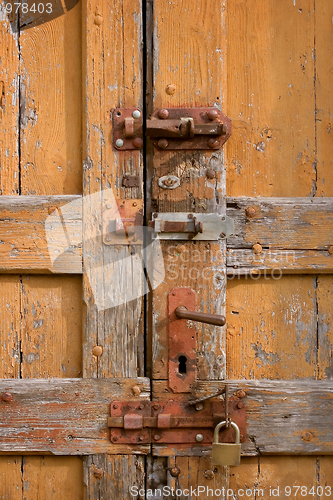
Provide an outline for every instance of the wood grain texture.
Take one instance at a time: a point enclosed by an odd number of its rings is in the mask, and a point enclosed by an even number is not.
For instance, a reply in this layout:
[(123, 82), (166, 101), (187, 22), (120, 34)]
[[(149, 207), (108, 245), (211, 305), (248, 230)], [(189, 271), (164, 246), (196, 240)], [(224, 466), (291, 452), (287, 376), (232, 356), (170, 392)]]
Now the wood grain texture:
[(36, 457), (22, 458), (22, 496), (17, 498), (28, 500), (43, 499), (58, 500), (60, 495), (64, 499), (83, 500), (83, 472), (82, 461), (80, 457)]
[(77, 196), (21, 196), (17, 197), (3, 196), (0, 199), (0, 238), (1, 242), (0, 249), (0, 256), (1, 260), (0, 267), (0, 272), (41, 273), (82, 273), (82, 206), (81, 197)]
[[(135, 498), (135, 496), (131, 495), (129, 490), (132, 486), (139, 489), (145, 489), (145, 468), (144, 457), (132, 455), (110, 456), (112, 455), (91, 455), (84, 458), (85, 468), (85, 474), (84, 479), (86, 490), (86, 498), (96, 499), (97, 498), (105, 499), (110, 498), (110, 490), (112, 487), (112, 498), (126, 499)], [(104, 474), (101, 478), (95, 477), (96, 468)], [(141, 496), (137, 496), (136, 498), (144, 498)]]
[(13, 32), (4, 4), (1, 4), (0, 9), (0, 118), (0, 195), (19, 194), (19, 129), (18, 125), (19, 105), (19, 55), (18, 34)]
[[(141, 5), (139, 0), (118, 0), (115, 4), (100, 3), (94, 0), (89, 0), (83, 5), (84, 119), (83, 155), (84, 159), (84, 188), (83, 221), (84, 247), (83, 260), (85, 272), (84, 277), (84, 299), (86, 303), (84, 343), (84, 377), (132, 376), (143, 375), (142, 296), (143, 276), (123, 272), (121, 278), (115, 280), (113, 273), (113, 262), (117, 263), (119, 270), (123, 264), (123, 257), (115, 247), (102, 244), (102, 214), (109, 190), (116, 199), (142, 198), (142, 184), (137, 188), (123, 188), (122, 177), (127, 173), (139, 175), (142, 180), (142, 154), (138, 151), (117, 153), (112, 146), (111, 110), (117, 107), (142, 107), (142, 44)], [(119, 297), (124, 293), (124, 285), (131, 288), (132, 284), (137, 291), (137, 298), (114, 307), (108, 302), (109, 292)], [(91, 349), (98, 344), (104, 348), (103, 357), (99, 360), (91, 358)]]
[[(247, 417), (247, 441), (242, 444), (242, 456), (271, 455), (331, 455), (333, 450), (331, 413), (332, 409), (332, 380), (315, 381), (306, 379), (289, 381), (269, 380), (228, 380), (230, 395), (235, 395), (237, 390), (243, 389), (247, 395), (242, 400), (245, 405)], [(193, 447), (190, 451), (180, 447), (169, 445), (153, 445), (153, 455), (164, 456), (177, 455), (181, 456), (188, 455), (211, 456), (211, 447)], [(216, 394), (223, 386), (222, 382), (215, 381), (197, 382), (194, 393), (198, 398), (212, 394)], [(165, 382), (154, 382), (154, 393), (162, 392), (165, 387)]]
[(56, 377), (60, 378), (79, 377), (82, 373), (82, 355), (81, 351), (82, 339), (82, 305), (81, 298), (82, 280), (80, 276), (68, 278), (64, 276), (23, 276), (22, 281), (22, 292), (21, 301), (22, 305), (21, 334), (21, 377), (30, 379)]
[(318, 378), (323, 379), (327, 378), (332, 380), (333, 376), (333, 326), (332, 296), (333, 290), (333, 283), (332, 276), (319, 276), (317, 282), (317, 294), (318, 320)]
[(316, 281), (315, 277), (307, 276), (301, 277), (285, 276), (278, 280), (268, 277), (261, 276), (258, 280), (235, 279), (228, 283), (227, 294), (227, 378), (260, 378), (289, 379), (302, 377), (316, 378), (318, 368), (317, 351), (317, 338)]
[[(222, 54), (227, 83), (223, 90), (223, 100), (226, 113), (233, 121), (233, 133), (225, 148), (227, 171), (227, 196), (314, 196), (316, 188), (315, 100), (314, 79), (315, 75), (314, 46), (314, 25), (315, 13), (313, 0), (299, 0), (285, 4), (282, 10), (276, 2), (270, 1), (260, 4), (254, 0), (248, 1), (238, 0), (228, 4), (224, 17), (227, 34), (227, 46)], [(325, 65), (325, 52), (321, 55), (317, 52)]]
[(82, 184), (81, 175), (82, 171), (81, 140), (82, 135), (81, 118), (82, 105), (81, 100), (82, 77), (81, 66), (81, 3), (78, 3), (75, 7), (62, 16), (23, 31), (20, 36), (20, 99), (21, 191), (25, 195), (78, 194), (82, 193)]
[(333, 14), (333, 7), (331, 3), (324, 0), (316, 0), (315, 17), (315, 63), (316, 77), (315, 82), (316, 104), (316, 120), (315, 124), (316, 128), (317, 150), (317, 196), (333, 196), (333, 148), (332, 135), (333, 109), (332, 105), (333, 99), (333, 93), (331, 83), (330, 85), (333, 68), (333, 57), (331, 49), (333, 37), (331, 21)]
[(22, 458), (20, 457), (0, 456), (0, 497), (4, 500), (22, 500), (21, 474)]
[(0, 374), (1, 378), (20, 378), (20, 356), (21, 334), (20, 320), (21, 314), (21, 304), (20, 297), (21, 285), (19, 276), (0, 276), (0, 339), (1, 347)]
[(134, 399), (132, 387), (136, 385), (141, 388), (141, 393), (137, 400), (149, 398), (149, 380), (144, 378), (134, 379), (58, 379), (43, 379), (4, 380), (0, 381), (0, 393), (7, 392), (12, 394), (14, 400), (10, 403), (2, 403), (0, 407), (2, 431), (0, 429), (0, 451), (12, 453), (27, 453), (36, 452), (45, 454), (64, 455), (86, 455), (99, 453), (122, 454), (130, 453), (137, 454), (147, 453), (150, 448), (146, 445), (115, 445), (111, 443), (107, 419), (110, 414), (110, 404), (113, 399)]

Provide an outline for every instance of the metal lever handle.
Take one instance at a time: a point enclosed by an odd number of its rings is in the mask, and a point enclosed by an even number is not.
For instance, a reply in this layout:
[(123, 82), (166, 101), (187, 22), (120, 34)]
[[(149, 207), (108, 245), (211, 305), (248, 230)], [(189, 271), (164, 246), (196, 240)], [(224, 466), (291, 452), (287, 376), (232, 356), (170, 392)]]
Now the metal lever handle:
[(182, 119), (173, 120), (169, 119), (163, 120), (154, 119), (146, 121), (146, 134), (150, 137), (155, 138), (166, 137), (171, 138), (188, 139), (194, 137), (194, 135), (202, 135), (221, 136), (227, 134), (227, 128), (225, 124), (219, 122), (207, 123), (195, 123), (193, 118), (180, 118)]
[(184, 306), (178, 306), (175, 311), (176, 316), (180, 319), (187, 319), (213, 325), (220, 326), (224, 326), (226, 322), (226, 318), (222, 315), (211, 314), (192, 311), (190, 311)]

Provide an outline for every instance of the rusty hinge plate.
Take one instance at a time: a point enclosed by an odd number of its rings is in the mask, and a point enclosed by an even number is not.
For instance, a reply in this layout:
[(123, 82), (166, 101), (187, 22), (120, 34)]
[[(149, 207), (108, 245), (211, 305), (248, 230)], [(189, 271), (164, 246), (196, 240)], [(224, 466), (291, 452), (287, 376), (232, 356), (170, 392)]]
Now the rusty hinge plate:
[[(111, 429), (110, 440), (116, 444), (164, 444), (211, 445), (213, 441), (213, 434), (215, 426), (221, 421), (225, 419), (225, 401), (221, 399), (203, 401), (200, 407), (191, 405), (189, 401), (177, 399), (165, 399), (157, 401), (136, 401), (114, 401), (111, 405), (111, 415), (108, 419), (108, 425)], [(246, 412), (244, 404), (238, 397), (230, 397), (228, 407), (228, 416), (239, 426), (242, 442), (246, 441)], [(234, 437), (232, 429), (228, 429), (220, 434), (220, 442), (233, 442)]]
[[(231, 120), (217, 108), (164, 108), (155, 110), (152, 114), (150, 119), (146, 121), (146, 135), (151, 139), (154, 146), (159, 150), (219, 150), (231, 135)], [(141, 111), (137, 108), (120, 108), (113, 110), (112, 114), (114, 147), (119, 150), (130, 150), (141, 149), (143, 142), (143, 124)]]
[(102, 218), (103, 222), (103, 242), (107, 245), (135, 245), (142, 244), (143, 207), (143, 199), (128, 199), (116, 200), (116, 204), (113, 200), (108, 201), (107, 198), (104, 203), (103, 214)]

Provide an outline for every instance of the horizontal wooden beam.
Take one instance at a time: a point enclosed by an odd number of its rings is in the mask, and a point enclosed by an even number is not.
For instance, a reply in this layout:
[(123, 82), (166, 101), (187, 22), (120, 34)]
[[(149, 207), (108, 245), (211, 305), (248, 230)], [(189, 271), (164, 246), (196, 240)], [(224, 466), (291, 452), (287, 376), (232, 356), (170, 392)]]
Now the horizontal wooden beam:
[(82, 204), (80, 196), (67, 196), (0, 196), (0, 272), (11, 273), (82, 273)]
[[(34, 379), (0, 380), (0, 394), (8, 393), (13, 397), (5, 396), (0, 403), (0, 453), (47, 453), (65, 455), (82, 455), (98, 453), (119, 454), (137, 453), (142, 454), (149, 453), (150, 445), (118, 445), (110, 442), (110, 430), (107, 425), (112, 400), (150, 399), (149, 379), (145, 378), (130, 379)], [(305, 380), (285, 381), (269, 381), (265, 380), (249, 381), (228, 381), (230, 395), (243, 388), (245, 395), (244, 400), (247, 416), (247, 442), (242, 444), (242, 455), (247, 456), (266, 454), (333, 454), (333, 381), (328, 380), (312, 381)], [(153, 453), (157, 455), (210, 455), (211, 451), (210, 447), (195, 446), (187, 449), (185, 445), (153, 446)], [(198, 397), (216, 393), (224, 386), (224, 382), (199, 382), (195, 392)], [(155, 381), (153, 388), (154, 398), (161, 399), (170, 398), (166, 381)], [(187, 398), (183, 395), (173, 395), (172, 398)]]
[[(255, 198), (239, 197), (227, 199), (227, 213), (234, 221), (235, 229), (233, 235), (228, 238), (227, 268), (229, 277), (250, 274), (258, 275), (258, 271), (276, 270), (275, 277), (280, 273), (333, 273), (333, 198)], [(1, 196), (0, 201), (0, 272), (23, 273), (82, 273), (82, 198), (78, 196)]]
[[(228, 381), (229, 395), (234, 395), (238, 390), (243, 389), (246, 395), (242, 400), (246, 408), (247, 420), (247, 442), (242, 443), (242, 456), (270, 455), (314, 455), (333, 454), (333, 380), (305, 380), (283, 381), (259, 380), (252, 381), (236, 380)], [(160, 456), (170, 456), (174, 455), (183, 456), (191, 455), (196, 456), (211, 456), (211, 447), (199, 447), (186, 448), (180, 445), (153, 445), (153, 454)], [(217, 393), (224, 386), (225, 382), (198, 382), (195, 393), (198, 398)], [(159, 394), (165, 395), (166, 381), (154, 381), (153, 392), (155, 397)]]
[[(36, 453), (66, 455), (82, 455), (103, 453), (116, 454), (125, 454), (129, 453), (146, 454), (151, 448), (147, 445), (116, 445), (110, 442), (110, 431), (107, 420), (110, 413), (110, 405), (112, 400), (127, 399), (149, 399), (150, 382), (148, 378), (124, 379), (70, 379), (0, 380), (0, 394), (10, 394), (13, 400), (8, 396), (0, 397), (0, 453)], [(4, 398), (10, 401), (3, 402)]]

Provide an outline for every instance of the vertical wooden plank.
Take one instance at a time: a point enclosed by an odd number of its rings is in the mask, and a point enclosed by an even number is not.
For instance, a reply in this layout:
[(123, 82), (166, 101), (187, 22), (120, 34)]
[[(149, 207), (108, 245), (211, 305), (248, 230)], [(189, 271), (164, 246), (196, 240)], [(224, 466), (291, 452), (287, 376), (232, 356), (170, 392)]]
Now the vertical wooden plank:
[(333, 70), (333, 55), (331, 49), (333, 41), (332, 23), (333, 9), (332, 3), (324, 0), (316, 0), (315, 7), (315, 85), (316, 107), (316, 130), (317, 152), (317, 196), (333, 196), (333, 144), (332, 140), (333, 108), (333, 92), (331, 82), (331, 77)]
[(18, 121), (19, 111), (19, 61), (18, 32), (13, 32), (9, 20), (9, 16), (6, 12), (5, 5), (3, 2), (0, 6), (0, 195), (19, 194), (19, 125)]
[(49, 457), (36, 456), (23, 459), (22, 492), (22, 499), (27, 500), (45, 499), (52, 500), (58, 500), (59, 496), (65, 498), (69, 498), (73, 500), (83, 500), (83, 478), (82, 459), (79, 457)]
[(0, 498), (4, 500), (22, 500), (22, 486), (21, 475), (22, 457), (0, 456)]
[(22, 194), (48, 194), (78, 194), (82, 193), (81, 124), (81, 111), (82, 107), (81, 96), (82, 81), (81, 70), (81, 2), (60, 17), (22, 31), (20, 38), (21, 57), (20, 104), (20, 116), (21, 172)]
[(20, 316), (21, 311), (20, 296), (20, 288), (21, 286), (19, 277), (15, 276), (6, 276), (2, 275), (0, 279), (0, 343), (1, 347), (0, 374), (1, 378), (20, 378), (20, 345), (21, 339)]
[[(323, 493), (321, 497), (325, 496), (329, 498), (332, 496), (333, 488), (333, 456), (322, 456), (318, 458), (318, 463), (317, 467), (319, 478), (319, 484), (323, 489)], [(321, 490), (318, 491), (321, 493)]]
[(333, 376), (333, 315), (332, 306), (333, 284), (332, 276), (328, 275), (329, 276), (318, 276), (317, 285), (318, 323), (318, 375), (319, 379), (329, 378), (330, 380)]
[(290, 379), (302, 377), (315, 378), (317, 373), (316, 302), (316, 278), (309, 276), (298, 277), (284, 276), (278, 280), (261, 277), (257, 280), (237, 277), (228, 284), (227, 295), (227, 361), (228, 371), (227, 378), (259, 378)]
[[(113, 148), (112, 137), (111, 110), (118, 107), (142, 107), (142, 45), (141, 0), (117, 0), (113, 2), (83, 1), (83, 89), (84, 94), (83, 137), (83, 231), (84, 299), (85, 303), (84, 318), (83, 377), (128, 377), (143, 375), (143, 365), (144, 355), (142, 347), (143, 324), (142, 317), (142, 280), (135, 280), (135, 268), (127, 275), (125, 259), (131, 258), (128, 247), (108, 246), (103, 243), (103, 231), (102, 214), (108, 203), (114, 204), (116, 199), (142, 199), (142, 155), (140, 151), (118, 152)], [(87, 498), (128, 498), (130, 485), (143, 484), (145, 462), (137, 456), (111, 456), (95, 455), (86, 459), (84, 463), (84, 473)], [(140, 175), (141, 183), (137, 188), (126, 188), (122, 186), (122, 178), (124, 174)], [(135, 284), (138, 288), (137, 299), (130, 301), (126, 300), (126, 287)], [(114, 263), (124, 271), (118, 281), (113, 274)], [(93, 356), (92, 351), (97, 344), (104, 350), (100, 357)], [(94, 475), (95, 466), (103, 470), (103, 478), (97, 479)], [(111, 297), (125, 297), (118, 305), (114, 306)], [(130, 251), (141, 252), (139, 248)]]
[(285, 3), (282, 10), (280, 5), (273, 1), (259, 3), (254, 0), (248, 1), (238, 0), (227, 5), (228, 44), (226, 58), (227, 87), (226, 104), (227, 113), (233, 121), (233, 135), (226, 145), (227, 181), (227, 194), (233, 196), (314, 196), (316, 189), (316, 168), (314, 118), (315, 101), (314, 96), (314, 4), (313, 0), (296, 0)]
[(23, 276), (22, 281), (22, 340), (21, 349), (22, 353), (21, 374), (22, 378), (78, 377), (82, 376), (82, 317), (81, 294), (82, 281), (81, 276)]

